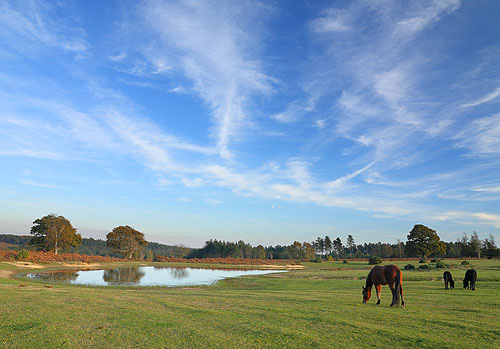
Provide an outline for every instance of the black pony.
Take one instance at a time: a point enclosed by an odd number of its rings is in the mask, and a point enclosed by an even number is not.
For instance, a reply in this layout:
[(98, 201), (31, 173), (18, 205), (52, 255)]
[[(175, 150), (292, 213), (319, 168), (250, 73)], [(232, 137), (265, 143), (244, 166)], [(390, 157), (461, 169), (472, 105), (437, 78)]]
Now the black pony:
[(464, 289), (470, 288), (471, 290), (475, 290), (475, 286), (477, 278), (477, 273), (474, 269), (470, 269), (466, 271), (465, 277), (463, 281), (463, 285)]
[(445, 285), (445, 290), (452, 289), (454, 288), (454, 280), (452, 279), (452, 275), (449, 271), (445, 271), (443, 274), (443, 277)]

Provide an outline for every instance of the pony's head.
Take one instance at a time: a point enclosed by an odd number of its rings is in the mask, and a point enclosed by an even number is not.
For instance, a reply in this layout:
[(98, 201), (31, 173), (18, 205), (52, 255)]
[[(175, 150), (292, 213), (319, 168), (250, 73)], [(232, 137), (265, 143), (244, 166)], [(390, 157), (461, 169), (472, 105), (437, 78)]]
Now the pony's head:
[(450, 280), (450, 288), (453, 289), (454, 287), (454, 280)]
[(371, 288), (365, 287), (362, 286), (363, 292), (362, 290), (363, 299), (363, 303), (365, 303), (370, 299), (371, 295)]
[(464, 279), (463, 282), (463, 287), (465, 290), (468, 286), (468, 280)]

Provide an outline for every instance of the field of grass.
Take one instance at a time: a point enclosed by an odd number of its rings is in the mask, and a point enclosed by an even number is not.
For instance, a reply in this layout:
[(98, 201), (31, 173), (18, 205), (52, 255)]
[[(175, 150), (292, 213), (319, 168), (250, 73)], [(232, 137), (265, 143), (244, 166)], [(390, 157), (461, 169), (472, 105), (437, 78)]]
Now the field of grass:
[[(461, 283), (466, 267), (461, 266), (459, 260), (444, 261), (452, 266), (447, 269), (403, 271), (405, 308), (390, 308), (391, 295), (387, 285), (382, 288), (382, 303), (377, 307), (375, 294), (368, 304), (362, 304), (361, 287), (370, 268), (366, 261), (305, 263), (305, 269), (286, 273), (228, 279), (211, 286), (175, 288), (87, 287), (59, 284), (44, 284), (12, 276), (24, 270), (20, 267), (0, 262), (0, 347), (215, 347), (293, 347), (297, 348), (362, 347), (500, 348), (500, 260), (470, 261), (478, 273), (477, 291), (464, 290)], [(441, 277), (444, 270), (450, 270), (456, 281), (456, 289), (446, 292)], [(390, 262), (403, 268), (408, 261), (401, 262)], [(46, 267), (58, 267), (55, 263)]]

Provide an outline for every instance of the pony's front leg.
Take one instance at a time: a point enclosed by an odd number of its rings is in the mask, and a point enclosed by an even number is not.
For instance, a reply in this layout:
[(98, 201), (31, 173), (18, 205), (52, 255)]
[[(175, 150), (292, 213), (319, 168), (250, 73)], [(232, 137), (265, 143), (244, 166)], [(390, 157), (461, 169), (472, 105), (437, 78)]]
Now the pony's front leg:
[(375, 287), (377, 295), (377, 303), (375, 304), (379, 305), (380, 304), (381, 294), (381, 285), (376, 285)]

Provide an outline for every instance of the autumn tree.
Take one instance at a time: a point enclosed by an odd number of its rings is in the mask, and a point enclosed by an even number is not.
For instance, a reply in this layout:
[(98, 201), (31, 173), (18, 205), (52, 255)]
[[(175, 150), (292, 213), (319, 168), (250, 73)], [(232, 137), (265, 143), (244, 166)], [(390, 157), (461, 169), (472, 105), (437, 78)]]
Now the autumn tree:
[(304, 256), (304, 258), (309, 259), (313, 259), (315, 256), (315, 252), (314, 248), (312, 244), (307, 242), (303, 242)]
[(51, 214), (34, 221), (30, 233), (34, 235), (30, 242), (31, 245), (37, 246), (41, 249), (47, 251), (54, 251), (55, 255), (62, 249), (68, 249), (71, 247), (78, 248), (82, 241), (81, 235), (77, 233), (77, 231), (71, 224), (69, 220), (62, 216), (58, 216), (54, 214)]
[(111, 249), (120, 253), (126, 258), (131, 259), (134, 253), (140, 253), (144, 246), (148, 243), (144, 239), (144, 234), (138, 231), (127, 225), (125, 226), (119, 226), (114, 228), (111, 232), (106, 235), (107, 240), (106, 242), (108, 247), (112, 248)]
[(409, 233), (407, 237), (406, 252), (407, 250), (408, 255), (426, 257), (432, 254), (446, 254), (446, 247), (444, 243), (440, 239), (435, 230), (432, 229), (424, 225), (415, 225), (413, 229)]

